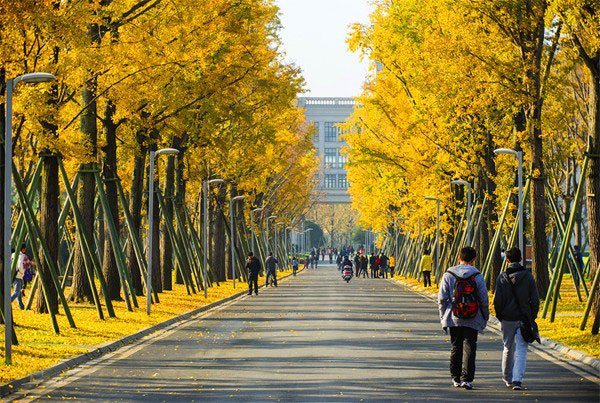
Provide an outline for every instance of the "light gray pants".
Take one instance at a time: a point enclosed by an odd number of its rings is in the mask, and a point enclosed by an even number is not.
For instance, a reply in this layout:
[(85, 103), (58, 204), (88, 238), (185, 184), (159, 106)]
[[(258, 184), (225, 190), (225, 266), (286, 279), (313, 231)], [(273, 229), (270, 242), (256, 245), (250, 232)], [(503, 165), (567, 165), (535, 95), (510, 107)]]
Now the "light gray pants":
[(501, 325), (503, 340), (502, 372), (504, 381), (509, 383), (516, 382), (521, 382), (526, 368), (526, 360), (528, 344), (521, 335), (520, 327), (521, 321), (510, 321), (502, 320)]

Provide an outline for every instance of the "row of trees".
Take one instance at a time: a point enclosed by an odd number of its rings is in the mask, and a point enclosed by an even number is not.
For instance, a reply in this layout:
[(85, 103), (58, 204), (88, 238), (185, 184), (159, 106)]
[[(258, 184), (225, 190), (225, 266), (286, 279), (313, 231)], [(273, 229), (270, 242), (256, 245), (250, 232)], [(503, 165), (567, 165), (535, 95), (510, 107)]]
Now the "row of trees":
[[(542, 297), (549, 291), (549, 239), (560, 241), (558, 220), (567, 221), (572, 210), (576, 209), (574, 237), (576, 243), (588, 247), (592, 279), (600, 262), (600, 125), (600, 7), (596, 0), (511, 0), (507, 1), (471, 0), (447, 1), (417, 0), (383, 0), (378, 2), (369, 26), (354, 25), (349, 42), (351, 48), (372, 60), (378, 67), (359, 98), (360, 104), (345, 127), (349, 150), (349, 177), (354, 206), (361, 212), (361, 224), (380, 230), (396, 217), (407, 217), (406, 225), (415, 229), (420, 219), (427, 234), (435, 232), (435, 203), (424, 199), (428, 195), (442, 200), (442, 233), (451, 242), (460, 219), (460, 200), (464, 200), (464, 187), (450, 187), (453, 178), (472, 182), (476, 199), (486, 203), (476, 245), (484, 257), (504, 206), (505, 194), (516, 193), (515, 160), (494, 155), (494, 149), (503, 147), (523, 151), (526, 176), (530, 183), (526, 226), (527, 242), (532, 245), (533, 272)], [(499, 244), (492, 252), (491, 287), (501, 268)], [(597, 334), (600, 323), (597, 292), (594, 309), (595, 319), (592, 332)], [(586, 193), (576, 200), (574, 193), (580, 181), (585, 181)], [(560, 214), (552, 215), (549, 199), (556, 199)], [(589, 167), (582, 176), (582, 166), (587, 158)], [(515, 219), (516, 207), (508, 212)]]
[[(251, 207), (264, 206), (264, 214), (276, 213), (288, 225), (307, 208), (317, 163), (309, 129), (294, 102), (304, 83), (297, 68), (283, 62), (278, 35), (278, 10), (270, 0), (128, 0), (118, 1), (0, 0), (0, 83), (21, 74), (42, 70), (56, 75), (57, 81), (50, 84), (20, 86), (15, 96), (14, 125), (16, 175), (30, 188), (28, 197), (18, 194), (20, 203), (13, 213), (17, 236), (30, 242), (37, 237), (29, 230), (19, 231), (18, 217), (27, 201), (39, 222), (40, 233), (34, 245), (40, 245), (38, 290), (34, 310), (39, 312), (58, 311), (57, 287), (52, 287), (54, 274), (72, 275), (69, 301), (94, 301), (94, 279), (105, 281), (109, 300), (127, 298), (129, 284), (134, 295), (143, 295), (144, 249), (147, 219), (148, 151), (169, 147), (178, 149), (180, 154), (159, 160), (155, 188), (155, 224), (152, 273), (154, 293), (171, 288), (171, 271), (177, 266), (177, 281), (184, 282), (186, 271), (181, 266), (195, 263), (197, 256), (185, 256), (193, 248), (174, 245), (178, 233), (200, 251), (201, 243), (187, 232), (208, 219), (211, 227), (209, 251), (209, 267), (216, 282), (226, 280), (229, 262), (226, 246), (228, 197), (245, 195), (244, 203)], [(209, 215), (204, 218), (201, 206), (203, 180), (220, 177), (225, 183), (211, 186)], [(248, 208), (245, 213), (237, 218), (248, 221)], [(2, 104), (1, 123), (4, 130), (4, 108)], [(102, 272), (92, 270), (96, 260)], [(60, 256), (67, 249), (68, 260)]]

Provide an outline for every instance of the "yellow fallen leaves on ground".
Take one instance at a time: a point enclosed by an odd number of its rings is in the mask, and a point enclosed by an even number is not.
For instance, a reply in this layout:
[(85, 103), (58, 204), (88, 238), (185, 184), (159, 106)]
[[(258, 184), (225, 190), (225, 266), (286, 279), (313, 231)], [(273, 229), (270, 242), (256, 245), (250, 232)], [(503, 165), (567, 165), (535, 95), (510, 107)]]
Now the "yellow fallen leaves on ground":
[[(540, 301), (540, 316), (536, 320), (541, 335), (572, 348), (579, 350), (589, 355), (600, 358), (600, 335), (590, 335), (590, 329), (593, 318), (589, 318), (587, 328), (583, 331), (579, 330), (579, 326), (581, 321), (586, 301), (585, 295), (581, 290), (582, 303), (578, 299), (574, 285), (569, 274), (565, 274), (561, 285), (560, 294), (561, 298), (558, 303), (557, 314), (554, 322), (550, 322), (549, 316), (549, 311), (546, 319), (541, 318), (541, 313), (544, 301)], [(411, 278), (406, 279), (402, 276), (394, 277), (417, 287), (422, 290), (434, 291), (437, 295), (438, 290), (437, 286), (434, 282), (432, 287), (423, 288), (423, 283)], [(495, 315), (493, 307), (493, 293), (489, 292), (491, 315)], [(589, 278), (588, 280), (588, 290), (589, 288)]]
[[(54, 333), (49, 316), (20, 310), (13, 304), (14, 323), (19, 344), (12, 347), (12, 365), (8, 366), (0, 364), (0, 383), (5, 383), (56, 364), (64, 359), (93, 350), (101, 344), (116, 340), (174, 317), (247, 290), (247, 283), (237, 280), (235, 290), (231, 280), (209, 287), (206, 300), (202, 291), (197, 290), (196, 294), (187, 295), (185, 285), (173, 284), (173, 290), (159, 293), (160, 303), (152, 305), (150, 317), (146, 313), (146, 297), (138, 297), (139, 308), (134, 308), (133, 312), (128, 311), (124, 301), (113, 301), (116, 318), (109, 318), (103, 303), (105, 319), (100, 321), (95, 305), (69, 303), (77, 329), (70, 328), (61, 306), (57, 318), (60, 330), (59, 336)], [(0, 336), (0, 353), (4, 359), (4, 331)], [(292, 272), (278, 272), (279, 278)], [(264, 283), (264, 277), (260, 277), (259, 284)]]

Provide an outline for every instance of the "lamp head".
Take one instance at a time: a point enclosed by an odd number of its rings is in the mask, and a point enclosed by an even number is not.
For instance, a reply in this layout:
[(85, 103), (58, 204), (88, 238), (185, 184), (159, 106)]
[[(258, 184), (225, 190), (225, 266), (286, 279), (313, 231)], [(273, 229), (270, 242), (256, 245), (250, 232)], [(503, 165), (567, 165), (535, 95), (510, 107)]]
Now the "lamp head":
[(275, 215), (271, 215), (273, 216), (269, 216), (268, 219), (271, 220), (277, 218), (277, 216)]
[(241, 195), (240, 196), (236, 196), (231, 199), (233, 201), (237, 201), (245, 199), (245, 196)]
[(470, 184), (469, 183), (465, 181), (461, 180), (453, 180), (449, 183), (453, 184), (462, 185), (466, 186)]
[(252, 213), (261, 211), (265, 208), (261, 207), (260, 208), (256, 208), (252, 210)]
[(157, 150), (155, 154), (158, 156), (159, 155), (175, 155), (179, 154), (179, 150), (172, 148), (164, 148), (164, 149)]
[(517, 151), (510, 149), (505, 148), (501, 148), (499, 149), (495, 149), (494, 152), (496, 154), (511, 154), (516, 156), (518, 155)]
[(212, 179), (208, 181), (208, 184), (217, 184), (224, 183), (224, 180), (222, 179)]
[(439, 201), (439, 199), (434, 197), (424, 197), (424, 199), (429, 200)]
[(57, 78), (53, 74), (41, 72), (35, 72), (33, 73), (26, 74), (16, 77), (14, 80), (14, 85), (22, 81), (26, 83), (33, 83), (50, 82), (55, 80)]

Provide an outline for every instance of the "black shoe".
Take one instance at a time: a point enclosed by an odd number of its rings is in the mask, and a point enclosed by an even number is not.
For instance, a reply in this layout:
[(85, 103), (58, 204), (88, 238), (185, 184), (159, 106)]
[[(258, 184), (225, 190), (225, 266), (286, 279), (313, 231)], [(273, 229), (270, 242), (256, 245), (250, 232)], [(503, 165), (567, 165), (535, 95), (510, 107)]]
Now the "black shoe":
[(252, 295), (252, 292), (250, 292), (246, 295)]
[(515, 390), (522, 390), (524, 389), (521, 382), (513, 382), (512, 385), (512, 389)]

